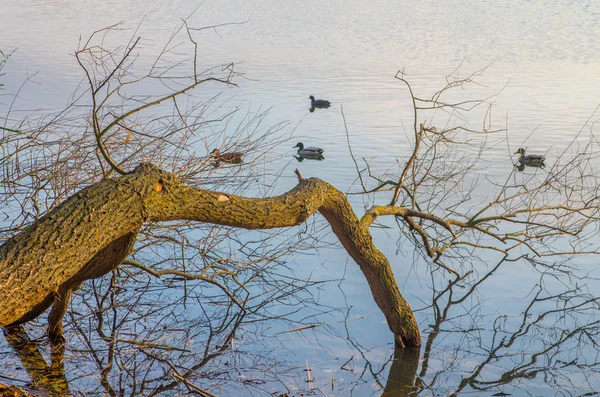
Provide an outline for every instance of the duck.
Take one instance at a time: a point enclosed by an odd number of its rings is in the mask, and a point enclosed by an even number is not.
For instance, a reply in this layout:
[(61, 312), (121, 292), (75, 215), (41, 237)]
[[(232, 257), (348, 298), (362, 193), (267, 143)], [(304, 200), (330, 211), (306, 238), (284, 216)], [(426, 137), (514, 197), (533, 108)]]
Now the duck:
[(297, 152), (300, 157), (311, 159), (322, 157), (323, 157), (324, 150), (320, 148), (314, 147), (307, 147), (305, 148), (303, 143), (302, 142), (298, 142), (293, 148), (298, 148)]
[(220, 153), (220, 150), (217, 148), (211, 152), (211, 154), (216, 162), (220, 162), (220, 161), (229, 163), (238, 164), (242, 163), (243, 157), (243, 153), (236, 152)]
[(545, 157), (542, 155), (537, 155), (533, 154), (527, 155), (525, 154), (526, 152), (524, 148), (520, 148), (513, 154), (520, 154), (518, 161), (521, 166), (540, 167), (544, 167), (545, 165), (544, 160), (545, 162)]
[(308, 98), (311, 99), (311, 108), (314, 112), (314, 108), (328, 108), (332, 105), (331, 104), (329, 101), (320, 99), (315, 100), (314, 96), (312, 95)]

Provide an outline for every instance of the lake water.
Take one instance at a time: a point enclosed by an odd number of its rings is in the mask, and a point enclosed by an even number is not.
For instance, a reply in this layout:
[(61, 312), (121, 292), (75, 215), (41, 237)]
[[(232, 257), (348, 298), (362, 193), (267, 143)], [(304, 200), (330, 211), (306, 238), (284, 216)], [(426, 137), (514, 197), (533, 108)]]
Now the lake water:
[[(297, 183), (292, 170), (299, 168), (304, 177), (318, 176), (343, 191), (359, 192), (356, 169), (349, 153), (341, 106), (343, 110), (354, 155), (369, 161), (373, 174), (398, 173), (412, 150), (412, 110), (406, 86), (393, 77), (402, 69), (418, 97), (427, 98), (443, 87), (447, 75), (463, 77), (487, 67), (476, 83), (454, 95), (463, 100), (493, 97), (492, 127), (508, 131), (491, 138), (473, 177), (489, 177), (492, 182), (508, 179), (515, 159), (509, 155), (520, 147), (546, 155), (551, 165), (567, 147), (571, 153), (588, 139), (600, 115), (600, 4), (589, 1), (536, 1), (510, 2), (485, 1), (425, 2), (395, 1), (239, 1), (215, 2), (112, 0), (101, 2), (61, 0), (49, 2), (0, 0), (0, 50), (13, 53), (4, 71), (5, 93), (15, 94), (27, 76), (34, 76), (21, 90), (11, 115), (13, 121), (35, 110), (43, 113), (62, 109), (84, 77), (73, 56), (81, 36), (122, 21), (124, 30), (108, 40), (124, 45), (137, 27), (145, 52), (158, 54), (182, 18), (192, 14), (188, 24), (197, 27), (227, 24), (198, 32), (199, 69), (234, 63), (236, 72), (243, 74), (235, 88), (212, 84), (197, 88), (199, 99), (221, 94), (223, 109), (242, 109), (230, 122), (231, 130), (210, 144), (223, 143), (246, 112), (268, 111), (263, 127), (288, 121), (279, 136), (286, 139), (268, 154), (269, 161), (261, 164), (272, 194), (284, 193)], [(423, 387), (419, 395), (445, 395), (455, 390), (470, 392), (486, 387), (485, 396), (502, 391), (514, 395), (575, 395), (600, 389), (596, 365), (559, 367), (582, 356), (593, 359), (599, 353), (567, 339), (559, 353), (549, 348), (566, 320), (553, 316), (534, 331), (523, 332), (512, 347), (493, 353), (503, 358), (483, 365), (492, 346), (518, 329), (523, 313), (533, 317), (553, 305), (540, 300), (533, 314), (525, 312), (541, 276), (539, 270), (520, 262), (503, 265), (489, 282), (464, 302), (457, 302), (441, 326), (447, 333), (437, 338), (428, 354), (428, 370), (418, 369)], [(309, 363), (323, 395), (381, 395), (390, 366), (392, 338), (359, 270), (318, 219), (314, 227), (323, 229), (323, 242), (313, 255), (295, 257), (298, 278), (310, 276), (315, 280), (345, 279), (339, 288), (336, 283), (311, 289), (314, 298), (335, 307), (350, 308), (317, 318), (331, 325), (327, 332), (307, 331), (277, 338), (283, 347), (269, 353), (292, 370), (281, 373), (281, 383), (295, 384), (290, 396), (306, 389), (302, 369)], [(419, 257), (409, 241), (398, 241), (397, 229), (373, 228), (374, 241), (391, 261), (401, 290), (417, 313), (424, 337), (432, 334), (435, 310), (430, 309), (435, 288), (444, 288), (450, 278)], [(71, 391), (101, 393), (99, 370), (75, 352), (65, 363)], [(293, 147), (298, 141), (325, 149), (325, 161), (295, 161)], [(29, 380), (5, 341), (0, 341), (0, 358), (10, 370), (10, 379)], [(233, 395), (266, 395), (282, 389), (274, 378), (262, 385), (248, 384)], [(577, 281), (583, 290), (594, 290), (594, 259), (582, 258), (573, 265), (590, 279)], [(332, 108), (309, 112), (309, 94), (332, 101)], [(469, 114), (464, 126), (481, 129), (486, 106)], [(353, 194), (350, 199), (359, 217), (371, 202), (362, 196)], [(560, 294), (561, 276), (544, 278), (548, 290)], [(482, 278), (498, 258), (490, 254), (476, 271)], [(441, 127), (450, 117), (441, 111), (428, 116)], [(518, 369), (534, 356), (540, 367), (556, 367), (555, 372), (542, 372), (534, 364)], [(482, 184), (475, 193), (481, 198), (492, 193), (492, 185)], [(229, 394), (213, 381), (202, 384), (219, 395)], [(512, 383), (493, 382), (514, 368)], [(569, 314), (576, 323), (584, 315), (592, 325), (592, 312)], [(0, 102), (1, 115), (5, 114), (12, 99), (6, 95)], [(251, 356), (264, 347), (250, 344), (246, 353)], [(340, 369), (348, 358), (355, 371)], [(283, 237), (293, 238), (298, 229), (282, 232)], [(175, 51), (190, 54), (189, 42)], [(389, 202), (389, 194), (375, 198), (377, 203)], [(458, 385), (473, 375), (475, 379), (464, 388)], [(442, 294), (439, 304), (443, 307), (451, 298)], [(562, 296), (564, 303), (584, 299)], [(148, 65), (149, 57), (139, 59), (139, 66)], [(340, 386), (332, 389), (329, 380), (334, 379)], [(345, 315), (355, 320), (341, 325)], [(207, 147), (198, 146), (197, 150), (204, 156)], [(478, 329), (479, 340), (470, 333)], [(580, 145), (569, 146), (577, 138)]]

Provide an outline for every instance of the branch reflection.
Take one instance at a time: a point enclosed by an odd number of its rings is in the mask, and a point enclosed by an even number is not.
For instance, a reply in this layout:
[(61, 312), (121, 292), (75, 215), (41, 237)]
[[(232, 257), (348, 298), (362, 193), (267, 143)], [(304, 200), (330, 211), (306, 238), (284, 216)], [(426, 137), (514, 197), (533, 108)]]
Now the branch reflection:
[(9, 344), (15, 351), (34, 384), (40, 389), (53, 396), (67, 396), (71, 394), (65, 374), (64, 361), (64, 345), (56, 346), (52, 346), (51, 360), (51, 364), (48, 365), (39, 350), (35, 342), (31, 341), (23, 326), (19, 325), (16, 326), (3, 328), (5, 338)]
[(402, 397), (414, 395), (420, 389), (415, 386), (415, 378), (418, 367), (420, 355), (420, 349), (406, 348), (408, 349), (395, 349), (388, 376), (387, 382), (382, 395), (386, 397)]

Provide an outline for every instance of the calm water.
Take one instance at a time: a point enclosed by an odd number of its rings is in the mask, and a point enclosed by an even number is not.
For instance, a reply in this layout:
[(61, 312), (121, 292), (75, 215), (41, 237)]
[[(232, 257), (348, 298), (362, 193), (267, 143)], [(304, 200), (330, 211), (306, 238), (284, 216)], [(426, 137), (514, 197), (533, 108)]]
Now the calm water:
[[(318, 176), (344, 191), (357, 191), (356, 174), (348, 149), (340, 105), (344, 112), (355, 156), (369, 160), (375, 173), (396, 170), (411, 153), (410, 134), (412, 112), (405, 86), (393, 78), (399, 69), (405, 72), (417, 96), (429, 97), (444, 85), (446, 75), (464, 76), (488, 66), (476, 85), (461, 93), (463, 100), (493, 96), (492, 125), (498, 129), (508, 126), (507, 139), (512, 151), (521, 146), (547, 154), (551, 163), (583, 129), (586, 138), (600, 114), (594, 112), (600, 101), (600, 5), (587, 1), (533, 1), (517, 3), (489, 1), (425, 2), (393, 1), (308, 1), (303, 2), (235, 1), (205, 1), (189, 20), (196, 27), (237, 22), (198, 34), (200, 68), (232, 63), (246, 79), (237, 79), (239, 87), (203, 86), (198, 96), (208, 98), (220, 92), (225, 106), (254, 111), (270, 109), (263, 125), (290, 122), (283, 132), (291, 136), (270, 154), (273, 158), (265, 172), (270, 175), (282, 172), (271, 193), (282, 193), (295, 184), (294, 168), (299, 168), (305, 177)], [(28, 75), (36, 82), (26, 85), (20, 93), (12, 117), (16, 119), (32, 110), (51, 111), (62, 108), (83, 77), (73, 56), (80, 38), (121, 20), (127, 29), (113, 39), (124, 44), (145, 14), (139, 30), (144, 48), (156, 55), (180, 21), (200, 5), (186, 1), (33, 1), (15, 2), (0, 0), (0, 50), (14, 52), (2, 77), (7, 93), (15, 93)], [(363, 350), (351, 347), (334, 336), (346, 336), (341, 326), (321, 337), (328, 349), (314, 343), (315, 334), (308, 332), (301, 338), (294, 334), (281, 338), (288, 348), (272, 354), (298, 368), (310, 361), (320, 388), (333, 378), (351, 385), (361, 368), (351, 375), (339, 367), (351, 356), (362, 369), (361, 351), (380, 368), (391, 354), (391, 336), (359, 270), (339, 247), (322, 247), (315, 256), (297, 258), (299, 276), (309, 274), (318, 279), (345, 279), (341, 289), (334, 285), (313, 290), (318, 297), (332, 306), (351, 307), (349, 318), (365, 318), (349, 324), (350, 334)], [(505, 265), (488, 285), (461, 308), (449, 326), (494, 330), (497, 317), (505, 314), (517, 324), (525, 303), (541, 274), (521, 263)], [(374, 229), (375, 244), (391, 258), (401, 290), (415, 309), (429, 306), (433, 298), (432, 285), (443, 288), (445, 276), (430, 277), (431, 266), (416, 258), (409, 242), (397, 246), (395, 230)], [(437, 342), (424, 383), (432, 382), (423, 395), (442, 394), (454, 389), (484, 359), (469, 336), (447, 334)], [(477, 173), (502, 180), (510, 173), (512, 163), (505, 140), (492, 138)], [(533, 376), (510, 386), (500, 386), (493, 391), (555, 395), (553, 383)], [(328, 395), (377, 395), (381, 389), (376, 376), (367, 376), (345, 389), (327, 390)], [(295, 162), (292, 147), (297, 142), (325, 148), (325, 162)], [(518, 343), (527, 347), (506, 361), (524, 362), (552, 338), (530, 336)], [(600, 379), (594, 378), (579, 384), (583, 372), (570, 370), (571, 390), (600, 389)], [(0, 349), (13, 378), (28, 380), (3, 340)], [(332, 101), (331, 109), (308, 112), (310, 94)], [(493, 378), (511, 366), (503, 361), (483, 369), (484, 377)], [(430, 309), (418, 312), (422, 331), (427, 332), (432, 321)], [(73, 379), (70, 390), (84, 390), (94, 378), (92, 369), (79, 384)], [(482, 123), (482, 111), (475, 111), (465, 124), (478, 129)], [(365, 203), (360, 196), (350, 196), (356, 212), (362, 214)], [(578, 356), (576, 345), (561, 358), (565, 362)], [(344, 319), (338, 312), (321, 321), (335, 323)], [(448, 117), (441, 112), (434, 115), (437, 125), (443, 125)], [(590, 259), (582, 259), (577, 265), (589, 272)], [(482, 341), (490, 344), (494, 335), (483, 332)], [(7, 109), (11, 100), (4, 96), (0, 109)], [(467, 306), (483, 301), (474, 314)], [(433, 382), (431, 373), (441, 373)], [(482, 264), (482, 275), (490, 267)]]

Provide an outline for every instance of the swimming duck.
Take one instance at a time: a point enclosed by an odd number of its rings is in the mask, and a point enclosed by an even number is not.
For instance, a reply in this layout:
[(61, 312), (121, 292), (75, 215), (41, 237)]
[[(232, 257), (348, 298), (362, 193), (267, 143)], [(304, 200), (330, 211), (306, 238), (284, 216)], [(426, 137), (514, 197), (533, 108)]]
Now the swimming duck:
[(298, 142), (293, 148), (298, 148), (297, 153), (301, 156), (305, 158), (315, 158), (322, 157), (324, 150), (320, 148), (312, 147), (307, 147), (305, 148), (303, 143), (302, 142)]
[(543, 167), (545, 166), (544, 162), (546, 158), (542, 155), (525, 155), (526, 152), (524, 148), (520, 148), (513, 154), (520, 154), (518, 161), (522, 166), (539, 167)]
[(219, 148), (215, 148), (211, 153), (214, 158), (215, 161), (219, 162), (221, 161), (229, 163), (237, 164), (242, 163), (243, 158), (243, 154), (238, 152), (233, 152), (225, 153), (221, 154)]
[(313, 95), (312, 95), (308, 98), (311, 99), (311, 109), (318, 108), (329, 108), (331, 104), (329, 101), (325, 100), (317, 99), (316, 101)]

